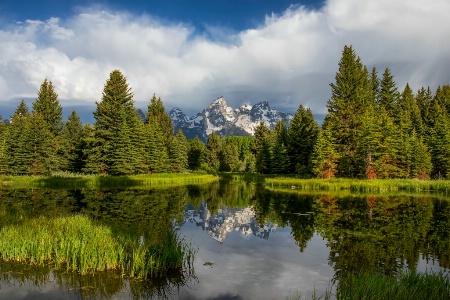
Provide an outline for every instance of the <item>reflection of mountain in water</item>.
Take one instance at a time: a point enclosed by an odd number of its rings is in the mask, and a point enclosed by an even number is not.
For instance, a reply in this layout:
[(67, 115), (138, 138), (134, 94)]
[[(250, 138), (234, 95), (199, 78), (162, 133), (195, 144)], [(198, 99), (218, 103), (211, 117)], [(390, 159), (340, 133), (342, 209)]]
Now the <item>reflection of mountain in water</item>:
[(188, 207), (185, 212), (185, 219), (183, 223), (189, 222), (197, 225), (207, 232), (207, 234), (217, 241), (223, 243), (226, 237), (227, 233), (234, 231), (240, 232), (243, 236), (248, 237), (252, 234), (256, 236), (268, 240), (270, 232), (275, 232), (278, 225), (268, 222), (261, 227), (256, 222), (255, 213), (253, 209), (249, 207), (245, 208), (220, 208), (216, 214), (211, 215), (206, 203), (202, 203), (198, 209), (196, 210), (191, 207)]

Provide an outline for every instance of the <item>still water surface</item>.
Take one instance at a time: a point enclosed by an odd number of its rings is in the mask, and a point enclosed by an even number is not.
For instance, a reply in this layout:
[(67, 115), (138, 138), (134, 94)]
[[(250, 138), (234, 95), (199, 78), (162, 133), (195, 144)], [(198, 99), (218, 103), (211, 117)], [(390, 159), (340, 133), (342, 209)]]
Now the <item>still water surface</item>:
[(0, 262), (0, 299), (193, 299), (285, 299), (289, 297), (309, 297), (315, 290), (320, 296), (341, 274), (370, 268), (390, 275), (405, 268), (421, 271), (447, 271), (450, 267), (450, 239), (448, 232), (450, 221), (450, 201), (441, 195), (396, 195), (388, 196), (307, 194), (267, 190), (253, 183), (220, 181), (207, 186), (191, 186), (153, 190), (136, 189), (120, 190), (0, 190), (0, 226), (11, 226), (31, 218), (83, 214), (115, 229), (118, 234), (133, 234), (138, 240), (151, 232), (158, 232), (172, 226), (197, 251), (193, 269), (156, 280), (141, 282), (124, 278), (114, 271), (82, 276), (48, 267), (34, 267)]

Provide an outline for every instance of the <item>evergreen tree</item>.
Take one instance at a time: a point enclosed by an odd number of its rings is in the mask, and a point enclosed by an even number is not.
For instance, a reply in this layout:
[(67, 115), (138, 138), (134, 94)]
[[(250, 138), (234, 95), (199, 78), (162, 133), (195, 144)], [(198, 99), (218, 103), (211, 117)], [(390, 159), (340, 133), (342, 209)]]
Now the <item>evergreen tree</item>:
[(287, 149), (286, 148), (284, 143), (276, 143), (273, 148), (273, 157), (271, 165), (271, 172), (275, 174), (281, 174), (286, 173), (286, 172), (289, 167), (290, 163)]
[(405, 115), (405, 119), (408, 123), (405, 129), (407, 130), (408, 135), (412, 134), (413, 129), (414, 130), (421, 135), (423, 131), (423, 126), (421, 114), (420, 109), (417, 103), (414, 95), (412, 90), (409, 86), (409, 84), (407, 84), (399, 99), (396, 116), (400, 116)]
[(9, 127), (9, 143), (7, 144), (6, 151), (9, 172), (13, 175), (25, 175), (29, 173), (29, 167), (31, 163), (31, 150), (28, 144), (28, 139), (30, 128), (29, 118), (31, 117), (28, 111), (28, 108), (23, 99), (16, 109), (15, 114), (11, 117), (11, 121)]
[(410, 177), (413, 178), (425, 180), (429, 179), (432, 170), (432, 166), (431, 155), (422, 137), (418, 136), (414, 130), (410, 138), (411, 160), (411, 168)]
[(257, 172), (262, 173), (266, 173), (266, 174), (271, 172), (271, 158), (272, 160), (271, 147), (272, 143), (270, 134), (270, 130), (262, 121), (255, 129), (255, 137), (253, 141), (251, 146), (251, 150), (255, 157), (255, 167)]
[(221, 140), (219, 136), (213, 132), (208, 136), (208, 137), (206, 145), (206, 156), (205, 156), (208, 167), (215, 171), (218, 171), (220, 166), (220, 160), (219, 155), (222, 147), (221, 146)]
[(380, 83), (380, 93), (379, 102), (380, 106), (383, 106), (390, 117), (395, 117), (397, 104), (399, 97), (399, 93), (393, 76), (391, 73), (389, 68), (386, 68), (382, 76)]
[(163, 136), (163, 139), (166, 146), (170, 144), (171, 139), (174, 134), (174, 127), (172, 121), (170, 117), (166, 112), (163, 104), (160, 97), (156, 98), (155, 94), (154, 94), (148, 106), (146, 117), (146, 123), (153, 124), (157, 124), (159, 127)]
[(54, 147), (53, 140), (54, 136), (48, 123), (44, 118), (44, 117), (41, 113), (33, 112), (31, 116), (26, 120), (28, 124), (26, 126), (27, 130), (25, 134), (26, 138), (25, 145), (29, 148), (28, 152), (30, 156), (30, 163), (28, 166), (28, 174), (35, 175), (50, 175), (53, 171), (57, 171), (57, 165), (54, 163), (57, 161), (55, 148)]
[[(127, 174), (137, 173), (136, 165), (141, 165), (144, 157), (132, 157), (137, 160), (134, 162), (128, 161), (126, 166), (123, 165), (124, 161), (122, 160), (125, 155), (116, 151), (130, 151), (133, 153), (144, 153), (143, 149), (139, 149), (142, 145), (143, 136), (137, 136), (135, 131), (144, 133), (135, 127), (139, 122), (138, 116), (134, 106), (133, 95), (124, 75), (118, 70), (114, 70), (105, 84), (101, 102), (97, 102), (97, 108), (94, 112), (95, 121), (93, 131), (93, 138), (86, 164), (86, 171), (98, 173), (116, 173), (119, 169), (121, 174), (126, 170)], [(126, 141), (130, 145), (120, 145), (117, 143), (125, 143)]]
[(447, 114), (441, 108), (437, 101), (434, 101), (433, 108), (434, 121), (434, 126), (431, 128), (429, 140), (429, 147), (431, 152), (432, 166), (433, 164), (432, 172), (432, 176), (439, 179), (449, 177), (450, 165), (450, 123)]
[(416, 96), (416, 102), (420, 110), (420, 113), (422, 118), (422, 122), (424, 126), (424, 132), (428, 129), (426, 128), (432, 127), (430, 123), (429, 122), (429, 113), (433, 98), (433, 96), (430, 87), (426, 89), (422, 87), (418, 92)]
[(316, 143), (319, 127), (312, 114), (311, 110), (300, 105), (296, 113), (290, 123), (290, 126), (287, 133), (287, 152), (289, 159), (289, 165), (286, 171), (293, 173), (295, 172), (304, 175), (308, 176), (312, 174), (310, 163), (310, 157), (313, 151), (314, 144)]
[(167, 171), (169, 168), (169, 155), (159, 128), (151, 124), (147, 123), (145, 126), (145, 158), (144, 160), (149, 172), (152, 173), (159, 173)]
[(0, 175), (4, 175), (8, 173), (8, 163), (7, 146), (9, 141), (8, 136), (9, 138), (9, 125), (6, 125), (3, 120), (2, 116), (0, 114)]
[(370, 77), (371, 93), (371, 97), (375, 103), (380, 103), (380, 81), (378, 78), (377, 68), (373, 67)]
[(135, 171), (132, 161), (136, 154), (132, 152), (131, 135), (131, 131), (126, 120), (125, 115), (122, 116), (123, 119), (120, 123), (121, 125), (115, 129), (115, 131), (111, 138), (110, 142), (108, 144), (109, 148), (107, 151), (114, 160), (112, 161), (108, 171), (109, 174), (114, 175), (124, 175), (133, 174)]
[(200, 140), (197, 135), (193, 140), (189, 141), (188, 152), (188, 168), (191, 170), (197, 170), (200, 168), (201, 164), (205, 162), (205, 157), (206, 147), (204, 143), (200, 141)]
[(57, 93), (54, 91), (54, 87), (51, 81), (45, 79), (41, 85), (39, 90), (37, 99), (33, 102), (32, 106), (35, 113), (41, 114), (44, 120), (49, 126), (50, 130), (53, 135), (58, 135), (62, 127), (62, 108), (59, 102)]
[(315, 143), (314, 147), (311, 160), (313, 173), (319, 178), (328, 179), (334, 177), (338, 170), (337, 169), (338, 165), (337, 164), (339, 158), (339, 154), (335, 149), (335, 143), (334, 138), (331, 132), (327, 129), (323, 129), (319, 131), (316, 144)]
[(331, 84), (332, 92), (331, 98), (327, 104), (328, 112), (323, 124), (323, 128), (327, 133), (331, 133), (335, 142), (335, 151), (339, 152), (338, 175), (345, 177), (354, 177), (358, 175), (360, 170), (361, 162), (357, 160), (357, 139), (360, 134), (362, 116), (367, 108), (375, 105), (372, 95), (372, 88), (370, 84), (367, 68), (362, 64), (360, 59), (351, 47), (345, 46), (343, 52), (342, 57), (339, 63), (339, 68), (335, 78), (336, 82)]
[(178, 130), (177, 134), (174, 137), (170, 146), (169, 157), (170, 158), (171, 172), (179, 173), (185, 171), (188, 165), (187, 156), (187, 143), (186, 139), (181, 130)]
[(231, 171), (235, 171), (238, 169), (239, 163), (239, 154), (238, 149), (236, 144), (227, 139), (223, 139), (222, 142), (222, 147), (221, 151), (219, 155), (220, 161), (220, 171), (224, 171), (228, 172)]
[(67, 121), (64, 125), (61, 133), (61, 137), (64, 154), (62, 158), (62, 169), (67, 170), (73, 172), (80, 172), (82, 167), (82, 158), (83, 156), (82, 141), (84, 137), (83, 125), (76, 111), (72, 111), (72, 112)]

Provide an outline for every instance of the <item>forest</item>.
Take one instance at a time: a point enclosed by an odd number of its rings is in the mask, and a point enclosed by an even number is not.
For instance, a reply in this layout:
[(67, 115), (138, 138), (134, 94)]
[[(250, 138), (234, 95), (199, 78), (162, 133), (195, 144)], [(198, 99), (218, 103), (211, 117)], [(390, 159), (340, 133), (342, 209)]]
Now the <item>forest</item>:
[(376, 68), (369, 71), (351, 46), (344, 46), (334, 83), (330, 83), (331, 97), (327, 104), (327, 114), (321, 126), (316, 122), (310, 109), (300, 105), (289, 125), (281, 121), (272, 129), (262, 123), (256, 128), (254, 137), (210, 135), (205, 144), (198, 138), (188, 141), (181, 131), (176, 132), (160, 98), (154, 95), (149, 102), (145, 122), (141, 120), (134, 105), (132, 90), (123, 74), (118, 70), (112, 71), (104, 86), (101, 101), (95, 103), (94, 124), (83, 124), (75, 111), (63, 122), (62, 108), (52, 82), (46, 79), (42, 83), (30, 112), (25, 102), (21, 101), (9, 122), (0, 121), (0, 175), (22, 175), (89, 174), (122, 175), (166, 173), (181, 173), (200, 170), (215, 172), (243, 172), (267, 174), (292, 174), (305, 178), (398, 178), (439, 179), (450, 177), (450, 85), (441, 86), (433, 93), (429, 87), (422, 87), (415, 93), (407, 83), (403, 90), (399, 90), (390, 69), (386, 68), (380, 77)]

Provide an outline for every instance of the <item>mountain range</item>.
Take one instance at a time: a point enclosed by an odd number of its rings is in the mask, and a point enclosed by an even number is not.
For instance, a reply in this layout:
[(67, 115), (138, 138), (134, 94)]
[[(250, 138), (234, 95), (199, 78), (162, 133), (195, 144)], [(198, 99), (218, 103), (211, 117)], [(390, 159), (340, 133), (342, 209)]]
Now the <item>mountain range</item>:
[(203, 111), (198, 113), (194, 116), (188, 117), (184, 114), (182, 110), (178, 108), (173, 108), (169, 113), (174, 125), (175, 133), (180, 128), (187, 139), (192, 139), (196, 136), (203, 141), (206, 141), (209, 135), (213, 132), (219, 135), (226, 136), (232, 135), (245, 136), (249, 136), (254, 135), (255, 129), (262, 121), (270, 128), (273, 129), (278, 121), (285, 120), (288, 125), (293, 117), (293, 114), (279, 112), (274, 108), (270, 107), (267, 101), (260, 102), (252, 106), (247, 103), (236, 109), (234, 109), (228, 106), (224, 97), (219, 97), (210, 104)]

